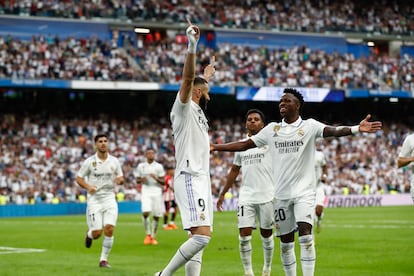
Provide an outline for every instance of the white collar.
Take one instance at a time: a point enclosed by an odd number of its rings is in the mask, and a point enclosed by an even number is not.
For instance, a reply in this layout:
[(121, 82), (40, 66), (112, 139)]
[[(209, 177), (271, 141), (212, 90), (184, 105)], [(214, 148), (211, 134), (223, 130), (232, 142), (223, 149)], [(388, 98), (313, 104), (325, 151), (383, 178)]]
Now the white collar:
[(287, 123), (287, 121), (286, 123), (284, 119), (282, 120), (281, 125), (283, 127), (290, 126), (297, 127), (302, 123), (302, 119), (300, 115), (297, 120), (294, 122), (290, 124)]

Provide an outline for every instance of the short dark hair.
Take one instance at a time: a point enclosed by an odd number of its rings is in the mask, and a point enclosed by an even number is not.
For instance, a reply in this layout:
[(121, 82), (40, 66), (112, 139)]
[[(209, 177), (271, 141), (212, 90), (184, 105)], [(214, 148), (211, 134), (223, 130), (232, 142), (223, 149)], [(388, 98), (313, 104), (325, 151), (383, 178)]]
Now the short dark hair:
[(95, 144), (99, 139), (103, 137), (108, 138), (108, 135), (106, 134), (97, 134), (94, 139)]
[(247, 121), (247, 118), (251, 113), (255, 113), (259, 114), (260, 118), (261, 116), (261, 120), (263, 121), (264, 124), (266, 122), (265, 119), (266, 121), (264, 113), (261, 110), (257, 109), (249, 109), (246, 114), (245, 118)]
[(304, 103), (304, 99), (301, 93), (297, 90), (293, 88), (285, 88), (283, 92), (283, 93), (287, 93), (291, 94), (297, 98), (300, 104), (300, 109), (302, 108)]
[(193, 82), (194, 85), (197, 85), (208, 84), (208, 81), (205, 79), (201, 77), (197, 77), (199, 76), (195, 77), (194, 81)]

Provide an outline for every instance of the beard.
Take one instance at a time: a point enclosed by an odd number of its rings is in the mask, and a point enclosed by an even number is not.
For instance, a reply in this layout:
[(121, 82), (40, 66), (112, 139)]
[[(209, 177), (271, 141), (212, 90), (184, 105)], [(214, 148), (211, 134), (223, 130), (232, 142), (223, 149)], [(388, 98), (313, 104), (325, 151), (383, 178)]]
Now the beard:
[(204, 95), (200, 98), (199, 105), (201, 109), (202, 109), (204, 113), (207, 111), (207, 104), (208, 102), (205, 96)]

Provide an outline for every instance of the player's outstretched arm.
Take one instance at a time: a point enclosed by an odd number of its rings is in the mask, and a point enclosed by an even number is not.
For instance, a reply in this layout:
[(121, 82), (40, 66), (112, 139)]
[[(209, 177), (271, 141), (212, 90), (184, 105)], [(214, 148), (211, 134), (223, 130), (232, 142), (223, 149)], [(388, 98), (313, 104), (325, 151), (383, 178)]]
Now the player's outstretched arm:
[(251, 139), (246, 139), (248, 140), (242, 141), (233, 142), (222, 144), (210, 144), (210, 151), (227, 151), (231, 152), (242, 151), (252, 148), (257, 147)]
[(374, 133), (382, 129), (382, 122), (378, 121), (376, 121), (370, 122), (369, 119), (371, 119), (371, 115), (369, 113), (360, 123), (359, 125), (351, 126), (340, 126), (336, 127), (332, 126), (326, 126), (324, 129), (323, 133), (323, 137), (338, 137), (345, 136), (353, 134), (360, 132)]
[(195, 78), (195, 69), (196, 53), (197, 45), (200, 35), (200, 30), (197, 26), (193, 25), (189, 19), (187, 19), (189, 25), (186, 30), (186, 33), (188, 41), (188, 52), (185, 59), (183, 71), (181, 84), (179, 94), (181, 102), (186, 103), (190, 101), (192, 91), (193, 87), (193, 82)]
[(398, 167), (399, 168), (404, 167), (408, 165), (412, 162), (414, 162), (414, 156), (410, 157), (399, 157), (397, 161)]
[(365, 119), (362, 120), (359, 125), (359, 130), (360, 132), (364, 132), (373, 133), (382, 129), (382, 122), (378, 121), (369, 122), (369, 118), (370, 120), (372, 115), (368, 114)]

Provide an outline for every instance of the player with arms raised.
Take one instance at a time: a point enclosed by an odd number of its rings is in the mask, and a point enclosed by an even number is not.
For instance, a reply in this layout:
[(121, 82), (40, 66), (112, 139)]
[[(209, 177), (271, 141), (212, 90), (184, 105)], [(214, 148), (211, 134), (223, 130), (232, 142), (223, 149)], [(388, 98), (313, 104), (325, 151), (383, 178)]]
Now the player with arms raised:
[(210, 177), (210, 147), (208, 129), (208, 121), (205, 115), (206, 106), (210, 98), (208, 81), (214, 73), (214, 57), (204, 71), (204, 77), (195, 77), (195, 67), (197, 45), (200, 35), (200, 29), (188, 20), (189, 26), (186, 30), (188, 41), (188, 52), (184, 64), (182, 82), (170, 114), (174, 139), (176, 164), (174, 186), (176, 201), (180, 210), (183, 228), (189, 232), (189, 239), (181, 245), (166, 267), (154, 275), (161, 276), (170, 276), (185, 264), (186, 276), (192, 276), (200, 275), (203, 251), (210, 241), (213, 218), (213, 207)]

